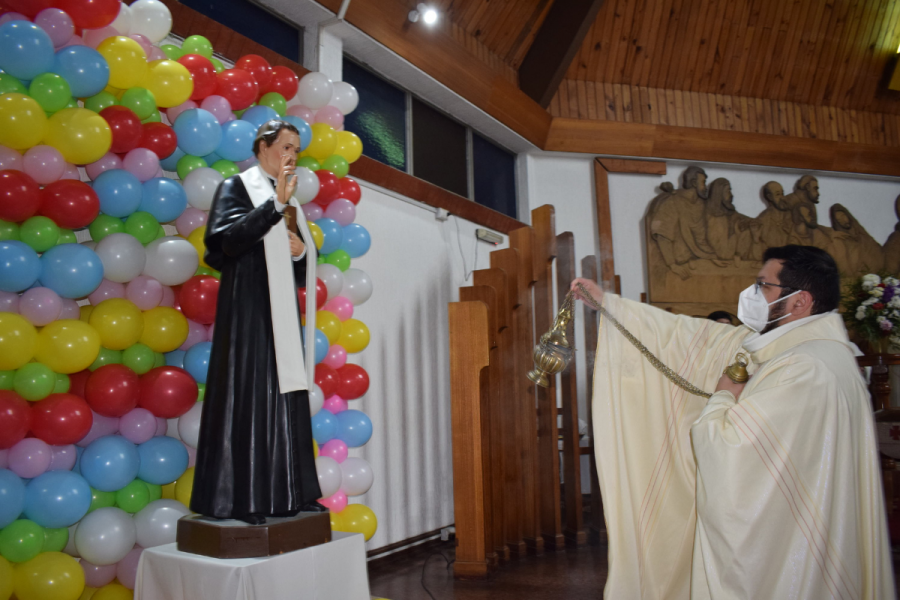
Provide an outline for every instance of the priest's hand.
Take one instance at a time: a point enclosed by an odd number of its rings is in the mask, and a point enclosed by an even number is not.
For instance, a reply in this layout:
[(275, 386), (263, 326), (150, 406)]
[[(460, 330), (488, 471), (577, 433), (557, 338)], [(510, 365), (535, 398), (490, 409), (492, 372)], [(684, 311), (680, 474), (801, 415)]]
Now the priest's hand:
[(297, 177), (295, 171), (294, 157), (289, 154), (282, 157), (276, 182), (276, 187), (277, 201), (282, 204), (288, 204), (289, 200), (293, 195), (296, 189), (297, 183)]
[(746, 384), (747, 383), (736, 383), (730, 379), (727, 375), (723, 374), (720, 379), (716, 388), (715, 392), (726, 391), (732, 393), (736, 400), (739, 400), (741, 394)]
[(590, 299), (584, 297), (578, 286), (580, 283), (597, 303), (602, 303), (604, 291), (603, 291), (596, 282), (582, 278), (577, 278), (570, 284), (570, 289), (574, 291), (575, 297), (585, 302), (591, 307)]
[(305, 246), (301, 240), (296, 234), (292, 232), (288, 232), (290, 243), (290, 247), (291, 255), (295, 257), (299, 256), (305, 251)]

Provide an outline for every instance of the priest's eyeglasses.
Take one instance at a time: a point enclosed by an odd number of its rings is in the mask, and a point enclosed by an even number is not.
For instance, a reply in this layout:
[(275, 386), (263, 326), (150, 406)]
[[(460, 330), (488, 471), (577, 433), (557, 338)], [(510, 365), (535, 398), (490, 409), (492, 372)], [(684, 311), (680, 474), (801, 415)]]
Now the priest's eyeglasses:
[(760, 286), (767, 286), (790, 290), (794, 289), (793, 287), (787, 286), (767, 282), (757, 279), (755, 283), (755, 292), (758, 293), (760, 292)]

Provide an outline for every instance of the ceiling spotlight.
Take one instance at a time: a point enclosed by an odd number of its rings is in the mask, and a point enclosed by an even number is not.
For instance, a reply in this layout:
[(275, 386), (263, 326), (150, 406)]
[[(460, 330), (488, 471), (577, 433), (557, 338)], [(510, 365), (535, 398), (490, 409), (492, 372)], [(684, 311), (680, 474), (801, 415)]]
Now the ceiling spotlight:
[(411, 22), (417, 22), (421, 19), (426, 25), (434, 25), (438, 19), (438, 12), (435, 8), (427, 6), (423, 3), (419, 3), (416, 8), (409, 13), (408, 17)]

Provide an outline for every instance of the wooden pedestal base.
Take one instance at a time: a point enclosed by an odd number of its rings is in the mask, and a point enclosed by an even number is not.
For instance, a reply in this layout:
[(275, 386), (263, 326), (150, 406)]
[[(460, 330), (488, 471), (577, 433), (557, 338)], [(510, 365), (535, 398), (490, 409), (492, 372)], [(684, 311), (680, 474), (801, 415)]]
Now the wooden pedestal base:
[(332, 541), (329, 513), (300, 513), (294, 517), (280, 518), (270, 517), (263, 525), (252, 525), (236, 520), (220, 520), (199, 515), (186, 516), (179, 520), (177, 526), (177, 550), (217, 558), (247, 558), (271, 556), (301, 549)]

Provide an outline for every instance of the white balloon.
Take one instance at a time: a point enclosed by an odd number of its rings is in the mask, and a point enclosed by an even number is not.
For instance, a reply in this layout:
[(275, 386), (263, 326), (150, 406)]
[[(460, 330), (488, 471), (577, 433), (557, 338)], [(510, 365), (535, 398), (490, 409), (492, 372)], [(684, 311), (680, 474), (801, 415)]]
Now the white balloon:
[(203, 403), (198, 401), (190, 410), (178, 419), (178, 432), (181, 439), (186, 445), (196, 449), (198, 445), (202, 407)]
[(116, 30), (121, 36), (127, 36), (131, 33), (132, 23), (132, 15), (130, 7), (123, 2), (121, 2), (119, 12), (116, 18), (109, 26)]
[(211, 207), (216, 190), (224, 179), (223, 175), (215, 169), (208, 167), (202, 167), (191, 171), (185, 178), (182, 183), (185, 192), (190, 205), (201, 210), (208, 211)]
[(196, 271), (199, 264), (199, 257), (196, 250), (187, 240), (177, 237), (165, 237), (152, 241), (146, 248), (146, 263), (142, 273), (158, 280), (162, 284), (168, 286), (178, 285), (188, 280)]
[(322, 73), (318, 72), (310, 72), (300, 79), (296, 98), (300, 104), (313, 110), (317, 110), (327, 105), (331, 99), (333, 92), (333, 85), (330, 79)]
[(63, 552), (75, 558), (80, 558), (80, 554), (79, 554), (75, 545), (75, 535), (78, 524), (78, 522), (68, 528), (68, 540)]
[(179, 434), (178, 425), (179, 418), (171, 418), (167, 420), (167, 431), (165, 435), (176, 439), (181, 440), (181, 438)]
[(167, 6), (158, 0), (138, 0), (130, 5), (132, 24), (129, 34), (142, 34), (156, 44), (163, 40), (170, 32), (172, 25), (172, 16)]
[(341, 488), (342, 476), (342, 469), (335, 459), (327, 456), (320, 456), (315, 459), (320, 489), (324, 499), (334, 494)]
[(305, 167), (297, 167), (295, 171), (297, 178), (297, 186), (293, 197), (302, 205), (311, 201), (319, 192), (320, 183), (318, 178), (313, 171)]
[(142, 548), (148, 548), (176, 542), (177, 521), (183, 516), (190, 514), (188, 508), (178, 501), (170, 499), (160, 499), (152, 502), (134, 515), (134, 524), (136, 531), (136, 541)]
[(353, 111), (357, 107), (359, 99), (358, 92), (354, 86), (346, 82), (333, 82), (333, 92), (329, 104), (338, 108), (341, 112), (345, 116)]
[(373, 292), (373, 285), (369, 276), (363, 271), (359, 269), (349, 268), (343, 273), (343, 286), (339, 294), (350, 300), (355, 307), (366, 302), (371, 296)]
[(114, 564), (121, 560), (133, 547), (136, 541), (136, 528), (131, 516), (122, 509), (114, 507), (105, 507), (96, 510), (86, 515), (78, 524), (75, 534), (75, 546), (81, 557), (91, 563), (100, 566)]
[(356, 496), (364, 494), (371, 488), (374, 480), (374, 475), (371, 467), (365, 459), (349, 457), (339, 464), (342, 472), (342, 479), (341, 490), (348, 496)]
[(144, 247), (134, 236), (126, 233), (112, 233), (103, 238), (96, 246), (95, 251), (103, 264), (104, 278), (114, 282), (125, 283), (130, 281), (142, 273), (146, 263), (146, 255)]
[(321, 389), (317, 384), (313, 384), (312, 388), (309, 390), (308, 394), (310, 409), (310, 416), (313, 416), (321, 410), (324, 404), (324, 395)]
[(316, 267), (317, 277), (323, 281), (327, 289), (327, 301), (339, 295), (344, 284), (344, 275), (338, 267), (330, 264), (321, 264)]

